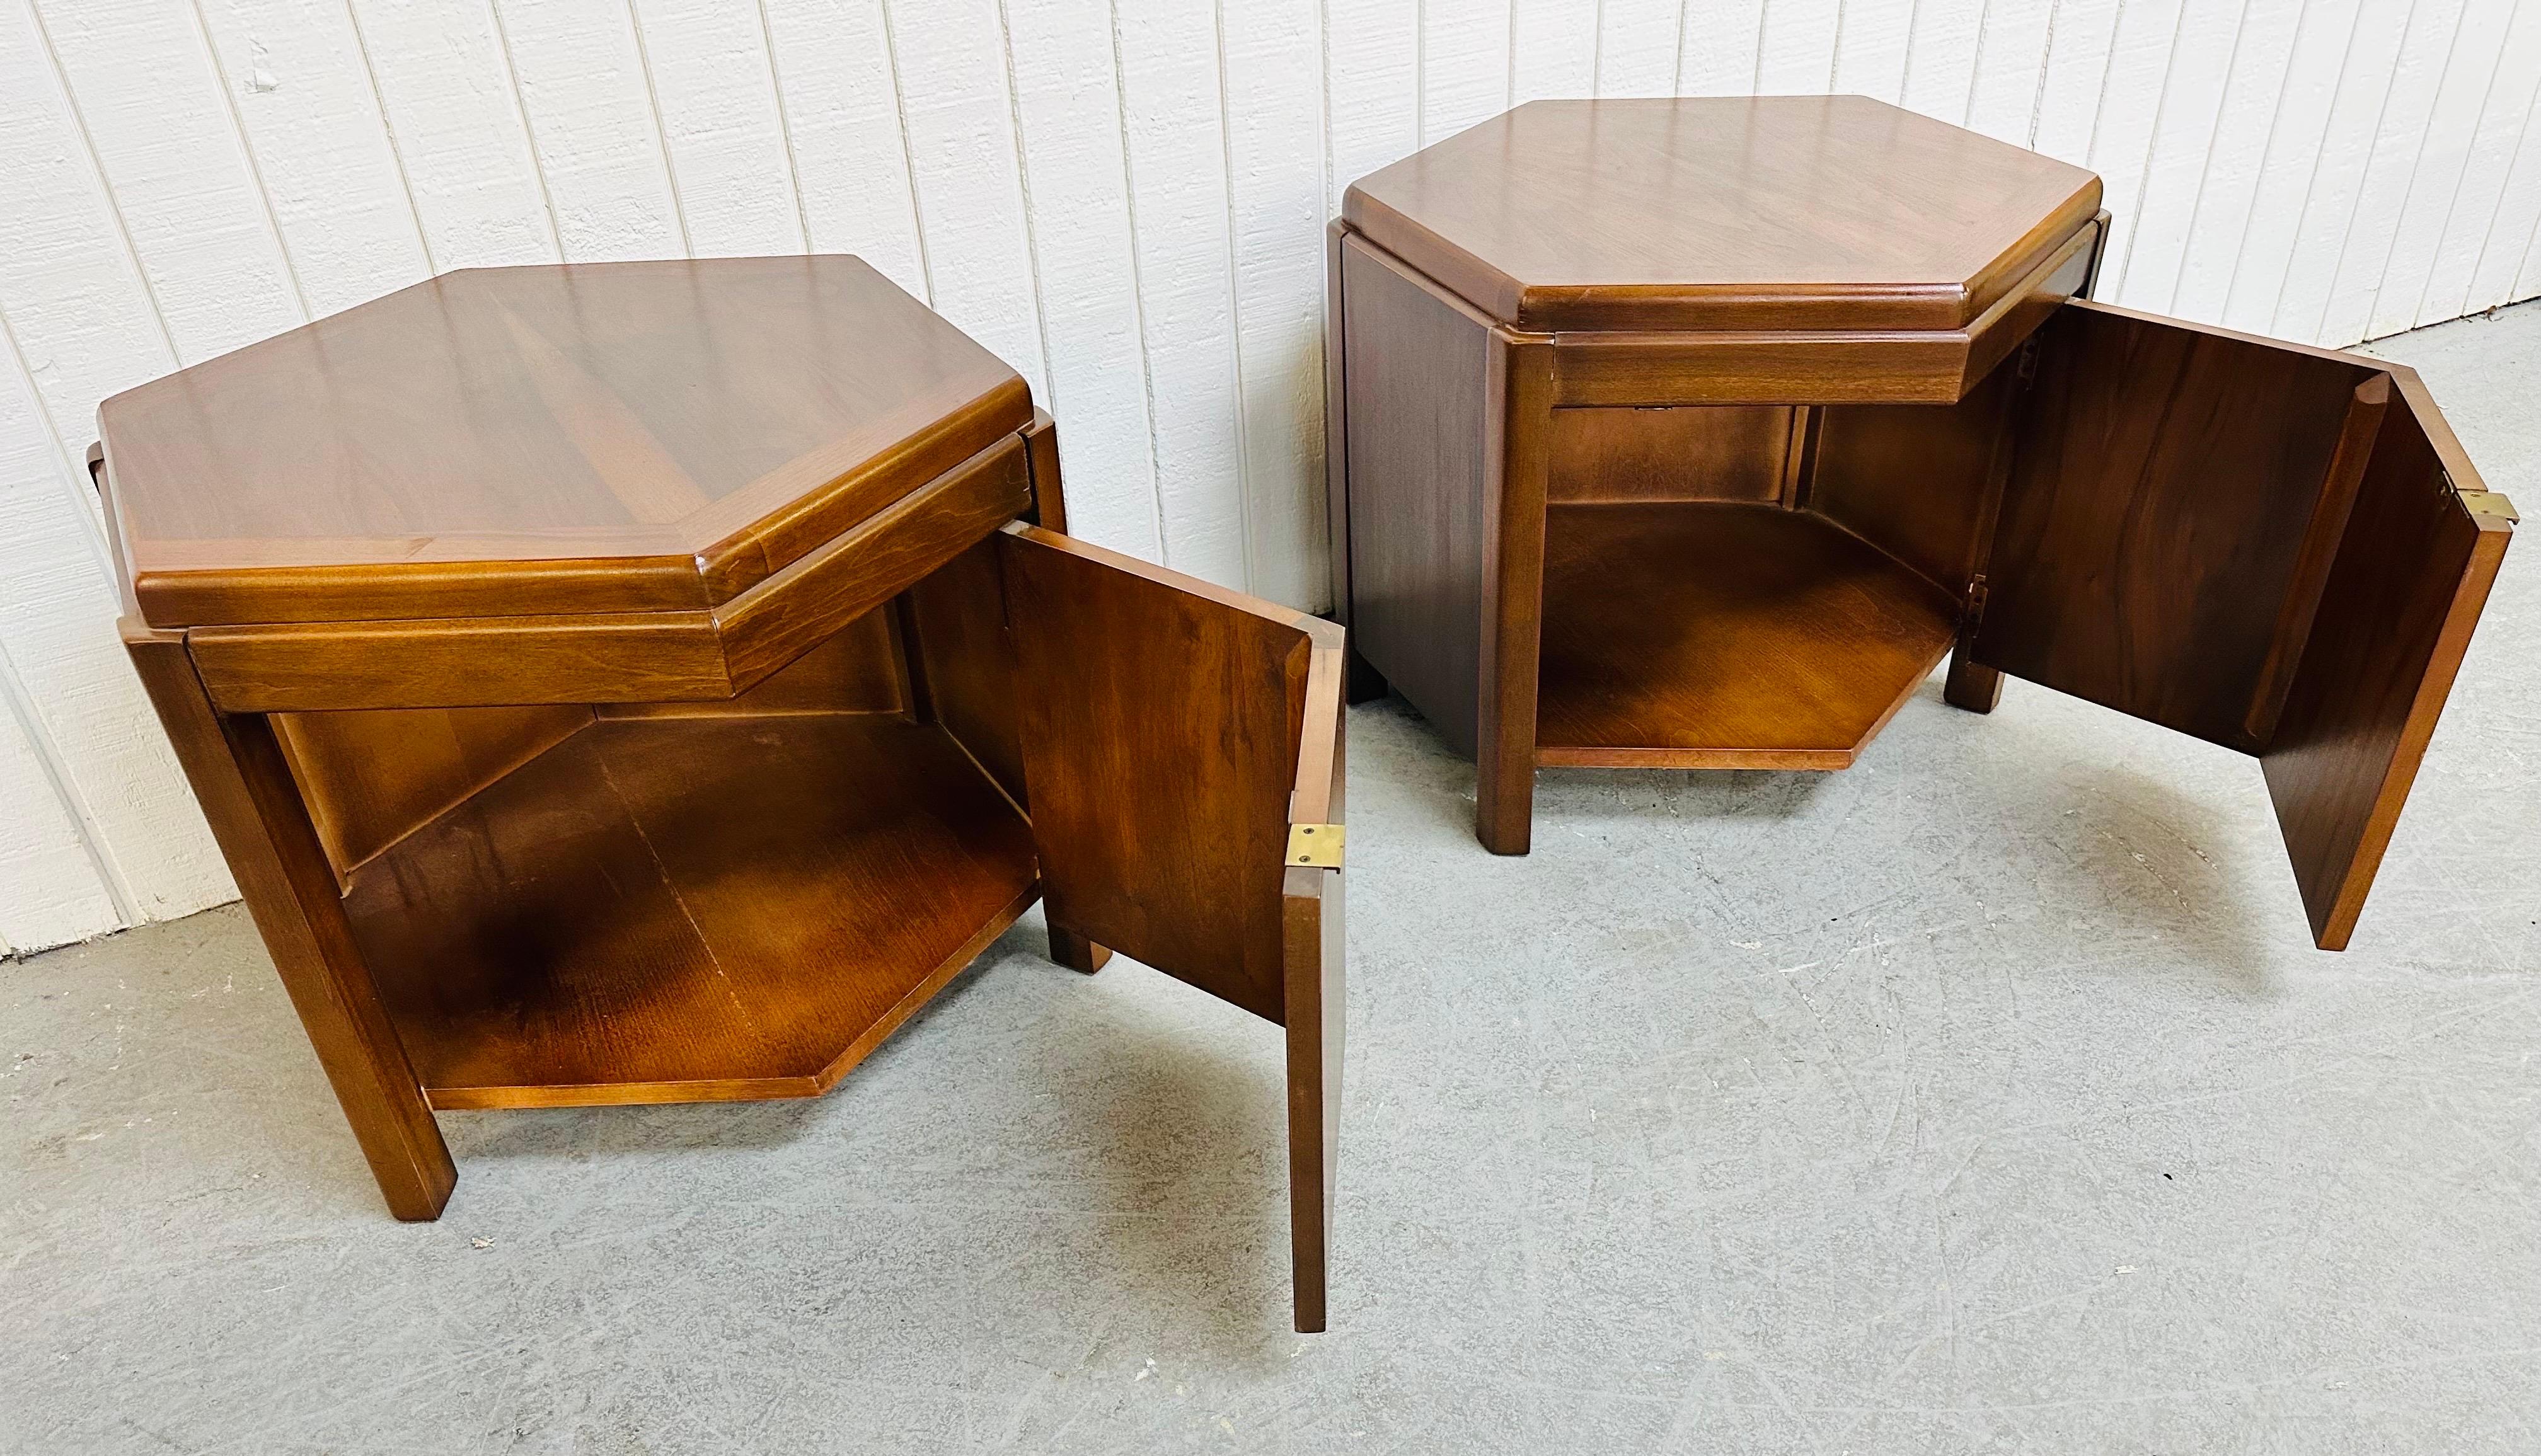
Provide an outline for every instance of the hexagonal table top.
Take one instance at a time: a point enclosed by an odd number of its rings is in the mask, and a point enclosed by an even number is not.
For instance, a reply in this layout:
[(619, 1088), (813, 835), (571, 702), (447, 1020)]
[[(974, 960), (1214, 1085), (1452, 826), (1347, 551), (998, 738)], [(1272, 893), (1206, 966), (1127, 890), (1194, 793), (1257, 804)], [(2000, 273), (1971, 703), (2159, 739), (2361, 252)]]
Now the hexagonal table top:
[(1028, 387), (1007, 365), (853, 256), (728, 258), (472, 269), (446, 274), (113, 397), (101, 407), (101, 429), (126, 581), (153, 625), (565, 610), (595, 612), (712, 608), (1032, 420)]
[(1343, 219), (1369, 239), (1502, 322), (1522, 329), (1952, 329), (1966, 325), (2099, 209), (2101, 186), (2093, 173), (1859, 96), (1535, 102), (1448, 138), (1362, 180), (1346, 192)]

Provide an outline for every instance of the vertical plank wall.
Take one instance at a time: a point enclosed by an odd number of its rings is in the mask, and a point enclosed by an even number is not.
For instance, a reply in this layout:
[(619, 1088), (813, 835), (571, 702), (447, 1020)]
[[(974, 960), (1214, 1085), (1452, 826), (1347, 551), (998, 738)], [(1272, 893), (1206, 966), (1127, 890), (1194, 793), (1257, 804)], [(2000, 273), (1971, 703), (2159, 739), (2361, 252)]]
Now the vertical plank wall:
[(487, 264), (812, 250), (856, 252), (1012, 361), (1061, 422), (1074, 524), (1093, 540), (1283, 602), (1322, 607), (1320, 229), (1349, 180), (1518, 102), (1538, 97), (1860, 91), (2098, 170), (2117, 217), (2102, 294), (2126, 304), (2337, 345), (2541, 295), (2541, 0), (0, 0), (0, 955), (214, 905), (232, 889), (114, 642), (101, 527), (79, 464), (103, 396), (446, 269)]

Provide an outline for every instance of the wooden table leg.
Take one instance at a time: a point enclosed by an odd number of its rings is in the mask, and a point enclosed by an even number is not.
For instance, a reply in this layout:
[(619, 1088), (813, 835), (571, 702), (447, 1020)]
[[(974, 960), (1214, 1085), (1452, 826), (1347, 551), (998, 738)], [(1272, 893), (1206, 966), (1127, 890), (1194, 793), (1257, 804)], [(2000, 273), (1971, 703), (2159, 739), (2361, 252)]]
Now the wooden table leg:
[(1343, 872), (1289, 869), (1283, 896), (1283, 1013), (1286, 1047), (1294, 1317), (1298, 1333), (1317, 1333), (1327, 1329), (1330, 1238), (1334, 1212), (1343, 1044)]
[(1053, 924), (1050, 928), (1051, 959), (1059, 966), (1089, 975), (1098, 972), (1111, 959), (1112, 951), (1075, 932)]
[(1531, 839), (1553, 397), (1553, 346), (1549, 340), (1513, 339), (1495, 329), (1489, 381), (1492, 387), (1492, 443), (1485, 452), (1488, 509), (1477, 745), (1477, 835), (1493, 854), (1528, 853)]
[(261, 714), (230, 715), (213, 708), (180, 634), (162, 633), (127, 618), (122, 626), (128, 651), (394, 1216), (407, 1221), (438, 1218), (456, 1183), (456, 1167), (349, 928), (335, 881), (268, 719)]
[(1977, 713), (1990, 713), (1997, 705), (2001, 690), (2001, 675), (1998, 671), (1977, 664), (1970, 658), (1967, 646), (1963, 641), (1952, 652), (1944, 685), (1944, 700), (1950, 704)]

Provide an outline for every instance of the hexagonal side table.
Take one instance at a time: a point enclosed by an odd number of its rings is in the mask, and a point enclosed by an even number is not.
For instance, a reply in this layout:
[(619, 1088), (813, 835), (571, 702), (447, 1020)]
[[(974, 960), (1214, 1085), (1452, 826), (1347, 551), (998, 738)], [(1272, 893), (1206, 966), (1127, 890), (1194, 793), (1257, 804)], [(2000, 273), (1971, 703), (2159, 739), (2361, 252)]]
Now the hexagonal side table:
[(2085, 302), (2108, 224), (2091, 174), (1861, 97), (1533, 103), (1419, 152), (1352, 185), (1331, 233), (1330, 462), (1337, 601), (1350, 629), (1353, 697), (1393, 686), (1478, 764), (1477, 836), (1495, 852), (1525, 853), (1539, 765), (1841, 769), (1953, 650), (1947, 700), (1986, 712), (2007, 672), (2260, 758), (2318, 944), (2345, 945), (2510, 533), (2511, 507), (2485, 489), (2412, 371), (2377, 360), (2246, 336)]
[(1297, 1325), (1322, 1329), (1341, 1034), (1341, 822), (1342, 651), (1340, 629), (1065, 538), (1054, 435), (1009, 368), (853, 257), (746, 258), (459, 271), (109, 400), (94, 457), (118, 553), (129, 649), (394, 1213), (438, 1217), (457, 1177), (431, 1110), (817, 1096), (873, 1050), (1034, 903), (1047, 901), (1054, 960), (1091, 973), (1115, 948), (1287, 1028)]

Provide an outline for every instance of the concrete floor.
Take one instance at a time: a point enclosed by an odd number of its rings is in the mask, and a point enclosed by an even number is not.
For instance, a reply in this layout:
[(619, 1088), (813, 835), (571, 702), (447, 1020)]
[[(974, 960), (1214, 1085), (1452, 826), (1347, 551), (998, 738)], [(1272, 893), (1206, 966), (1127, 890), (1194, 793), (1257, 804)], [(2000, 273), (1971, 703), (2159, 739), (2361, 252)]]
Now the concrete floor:
[[(743, 1107), (444, 1116), (464, 1178), (441, 1223), (388, 1219), (246, 917), (233, 908), (0, 969), (0, 1450), (293, 1453), (1057, 1450), (1400, 1452), (2527, 1452), (2541, 1446), (2541, 545), (2512, 552), (2352, 952), (2311, 951), (2260, 776), (2250, 761), (2015, 682), (1991, 720), (1947, 710), (1930, 684), (1850, 773), (1547, 773), (1532, 858), (1495, 860), (1468, 833), (1474, 774), (1398, 705), (1354, 715), (1350, 1047), (1332, 1334), (1287, 1330), (1278, 1042), (1270, 1028), (1132, 964), (1085, 981), (1042, 961), (1035, 915), (827, 1100)], [(2427, 374), (2492, 484), (2541, 506), (2541, 306), (2390, 341)]]

